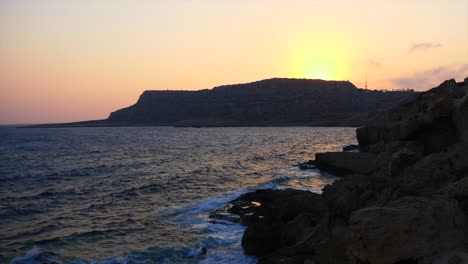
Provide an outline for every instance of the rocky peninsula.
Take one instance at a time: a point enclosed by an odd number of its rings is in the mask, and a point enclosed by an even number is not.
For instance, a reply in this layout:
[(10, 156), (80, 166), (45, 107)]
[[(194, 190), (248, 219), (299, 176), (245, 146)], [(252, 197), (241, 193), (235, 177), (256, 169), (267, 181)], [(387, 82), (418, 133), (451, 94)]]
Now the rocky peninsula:
[(417, 93), (411, 90), (399, 91), (384, 91), (360, 89), (348, 81), (330, 81), (310, 79), (273, 78), (242, 84), (225, 85), (196, 91), (184, 91), (152, 90), (143, 92), (135, 104), (112, 112), (107, 119), (58, 124), (35, 125), (31, 127), (71, 127), (94, 126), (149, 126), (210, 127), (229, 126), (233, 127), (246, 126), (360, 126), (370, 123), (381, 111), (389, 109), (408, 99), (414, 98)]
[(343, 152), (317, 154), (315, 160), (308, 163), (304, 168), (316, 167), (333, 172), (343, 177), (324, 188), (322, 194), (296, 190), (260, 190), (242, 195), (211, 214), (212, 219), (226, 219), (244, 224), (247, 228), (241, 241), (245, 254), (258, 256), (259, 263), (314, 263), (318, 264), (339, 263), (367, 264), (426, 263), (468, 263), (468, 78), (459, 83), (449, 80), (384, 113), (381, 122), (356, 129), (356, 134), (359, 144), (359, 152)]

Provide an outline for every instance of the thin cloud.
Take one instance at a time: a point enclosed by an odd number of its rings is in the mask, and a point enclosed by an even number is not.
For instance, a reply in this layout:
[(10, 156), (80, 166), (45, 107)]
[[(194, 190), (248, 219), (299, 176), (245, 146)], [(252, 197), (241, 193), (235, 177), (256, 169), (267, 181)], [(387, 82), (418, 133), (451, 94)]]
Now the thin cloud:
[(463, 64), (461, 65), (443, 66), (415, 73), (410, 76), (405, 76), (391, 79), (390, 82), (394, 85), (401, 89), (412, 89), (421, 91), (429, 89), (435, 87), (444, 81), (450, 79), (455, 79), (458, 81), (463, 81), (468, 75), (468, 64)]
[(415, 43), (410, 46), (409, 50), (410, 52), (419, 51), (423, 51), (427, 50), (441, 47), (442, 45), (438, 43), (424, 42), (422, 43)]
[(379, 62), (374, 60), (368, 60), (368, 64), (373, 67), (380, 67), (383, 65)]

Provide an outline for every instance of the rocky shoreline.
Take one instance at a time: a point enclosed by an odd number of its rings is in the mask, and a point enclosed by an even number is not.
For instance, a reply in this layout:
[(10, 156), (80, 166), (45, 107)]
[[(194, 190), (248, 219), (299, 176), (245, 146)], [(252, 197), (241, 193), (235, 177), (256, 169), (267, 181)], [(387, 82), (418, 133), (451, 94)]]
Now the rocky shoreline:
[(385, 113), (382, 123), (360, 128), (356, 132), (359, 146), (346, 148), (351, 152), (318, 153), (315, 160), (302, 165), (305, 170), (315, 166), (343, 177), (325, 188), (322, 194), (296, 190), (259, 190), (245, 194), (213, 212), (210, 216), (213, 220), (220, 219), (242, 223), (247, 227), (242, 239), (242, 246), (246, 254), (258, 256), (259, 263), (314, 263), (318, 264), (333, 263), (376, 264), (413, 263), (468, 263), (468, 78), (459, 83), (450, 80)]

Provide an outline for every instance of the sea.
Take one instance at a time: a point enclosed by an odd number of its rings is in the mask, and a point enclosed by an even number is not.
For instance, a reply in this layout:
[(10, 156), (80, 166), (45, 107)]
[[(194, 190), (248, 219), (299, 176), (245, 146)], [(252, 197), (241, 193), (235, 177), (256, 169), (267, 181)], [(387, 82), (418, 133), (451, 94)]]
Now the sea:
[[(338, 178), (315, 169), (300, 170), (297, 164), (313, 159), (316, 152), (340, 151), (344, 145), (355, 144), (355, 128), (287, 127), (193, 128), (155, 127), (45, 128), (36, 129), (1, 126), (0, 131), (0, 263), (249, 263), (256, 263), (257, 258), (243, 254), (241, 239), (245, 227), (238, 224), (226, 224), (212, 223), (208, 217), (210, 212), (244, 193), (258, 189), (278, 189), (293, 188), (320, 193), (323, 187)], [(204, 247), (207, 254), (201, 254)]]

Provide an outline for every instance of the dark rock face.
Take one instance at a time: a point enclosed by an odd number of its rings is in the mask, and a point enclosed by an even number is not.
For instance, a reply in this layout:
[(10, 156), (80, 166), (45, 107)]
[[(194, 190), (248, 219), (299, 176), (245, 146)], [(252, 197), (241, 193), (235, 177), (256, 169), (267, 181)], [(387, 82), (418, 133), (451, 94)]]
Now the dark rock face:
[(226, 205), (216, 210), (210, 214), (210, 218), (215, 219), (234, 219), (234, 221), (246, 225), (258, 222), (288, 222), (304, 211), (318, 215), (322, 215), (325, 207), (322, 203), (322, 198), (319, 194), (297, 190), (290, 189), (282, 190), (260, 190), (242, 195), (236, 199), (230, 202)]
[(210, 90), (190, 91), (145, 91), (135, 105), (113, 112), (104, 123), (109, 124), (141, 124), (187, 126), (245, 126), (294, 125), (337, 126), (357, 126), (366, 124), (375, 117), (369, 113), (388, 109), (406, 100), (414, 97), (416, 93), (409, 91), (394, 91), (388, 92), (364, 90), (356, 88), (352, 83), (345, 81), (328, 81), (304, 79), (287, 79), (275, 78), (251, 83), (221, 86)]
[[(463, 101), (466, 100), (466, 88), (464, 83), (456, 83), (453, 79), (445, 82), (438, 87), (417, 95), (416, 98), (401, 105), (387, 112), (384, 119), (384, 124), (379, 126), (370, 126), (357, 129), (357, 139), (360, 145), (371, 145), (380, 142), (386, 142), (407, 140), (423, 137), (424, 143), (430, 143), (426, 136), (421, 134), (428, 134), (434, 136), (439, 136), (438, 140), (448, 140), (454, 142), (458, 139), (458, 135), (465, 129), (466, 122), (463, 117), (460, 119), (461, 112), (465, 107)], [(454, 136), (455, 140), (451, 140), (450, 136)], [(459, 131), (456, 130), (455, 127), (460, 127)], [(440, 133), (451, 133), (446, 135)]]
[(331, 172), (336, 175), (344, 175), (348, 174), (359, 173), (366, 174), (371, 172), (375, 169), (376, 161), (376, 155), (371, 153), (355, 152), (329, 152), (325, 153), (317, 153), (315, 156), (315, 163), (318, 168), (327, 171)]
[(360, 149), (359, 145), (350, 145), (343, 147), (343, 151), (360, 151)]
[(249, 193), (243, 195), (211, 213), (209, 218), (216, 219), (232, 219), (248, 226), (244, 234), (242, 241), (242, 245), (246, 254), (251, 255), (263, 256), (280, 248), (292, 245), (307, 233), (303, 232), (318, 224), (321, 219), (326, 212), (326, 207), (322, 200), (321, 195), (305, 191), (288, 189), (286, 190), (259, 190)]
[(350, 244), (351, 255), (361, 262), (389, 264), (410, 259), (419, 262), (431, 263), (433, 256), (454, 249), (464, 247), (464, 233), (459, 231), (465, 229), (465, 216), (461, 211), (456, 201), (439, 198), (432, 199), (424, 197), (403, 197), (384, 206), (374, 206), (361, 209), (352, 213), (350, 219), (350, 227), (352, 236)]
[(325, 187), (322, 195), (290, 190), (284, 191), (260, 191), (244, 195), (242, 199), (247, 203), (261, 199), (266, 203), (254, 208), (253, 215), (268, 215), (265, 219), (253, 218), (243, 222), (248, 225), (242, 241), (245, 252), (259, 256), (259, 263), (309, 263), (326, 264), (331, 263), (373, 264), (416, 263), (420, 264), (439, 263), (463, 263), (468, 261), (468, 147), (467, 139), (468, 100), (468, 78), (465, 83), (457, 83), (453, 80), (444, 82), (438, 87), (418, 95), (415, 99), (387, 112), (383, 123), (356, 129), (361, 152), (329, 153), (317, 154), (316, 160), (308, 165), (346, 172), (346, 176)]

